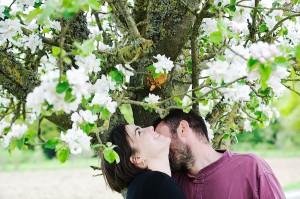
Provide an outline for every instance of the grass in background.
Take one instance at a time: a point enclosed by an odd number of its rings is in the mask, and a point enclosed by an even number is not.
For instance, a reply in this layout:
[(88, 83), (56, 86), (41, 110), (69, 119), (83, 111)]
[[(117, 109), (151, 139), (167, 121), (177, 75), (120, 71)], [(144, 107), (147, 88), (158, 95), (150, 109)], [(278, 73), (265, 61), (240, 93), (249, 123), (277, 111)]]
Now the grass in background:
[(295, 183), (288, 184), (283, 186), (283, 190), (286, 192), (292, 191), (295, 190), (299, 190), (300, 188), (300, 182), (293, 182)]
[(40, 149), (36, 149), (33, 151), (30, 150), (26, 151), (21, 151), (17, 149), (10, 154), (4, 150), (0, 150), (0, 171), (13, 171), (36, 170), (59, 169), (85, 168), (89, 168), (91, 166), (99, 166), (99, 158), (92, 158), (91, 155), (86, 153), (75, 156), (76, 155), (71, 155), (68, 161), (62, 164), (58, 160), (55, 156), (53, 159), (48, 160)]

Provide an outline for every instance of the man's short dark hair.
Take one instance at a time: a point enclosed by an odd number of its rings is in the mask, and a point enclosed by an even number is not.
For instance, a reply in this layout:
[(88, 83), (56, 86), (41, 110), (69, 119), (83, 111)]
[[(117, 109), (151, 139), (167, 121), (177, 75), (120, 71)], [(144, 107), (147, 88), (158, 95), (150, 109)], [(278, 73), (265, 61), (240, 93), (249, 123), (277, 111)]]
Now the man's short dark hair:
[(204, 137), (209, 141), (207, 130), (207, 128), (203, 119), (196, 111), (191, 110), (187, 113), (180, 109), (171, 109), (166, 117), (162, 119), (160, 118), (156, 119), (153, 124), (154, 128), (161, 122), (163, 122), (170, 128), (171, 132), (171, 133), (175, 135), (177, 131), (177, 129), (181, 121), (184, 120), (188, 122), (191, 129), (197, 134)]

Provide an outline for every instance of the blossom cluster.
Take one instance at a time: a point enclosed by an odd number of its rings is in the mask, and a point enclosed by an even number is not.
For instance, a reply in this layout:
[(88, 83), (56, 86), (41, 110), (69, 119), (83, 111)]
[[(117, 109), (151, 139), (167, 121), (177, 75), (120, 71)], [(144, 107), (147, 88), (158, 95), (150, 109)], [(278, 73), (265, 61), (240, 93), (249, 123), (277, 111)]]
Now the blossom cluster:
[(158, 60), (156, 61), (158, 62), (154, 62), (153, 65), (155, 69), (155, 72), (158, 73), (167, 73), (171, 71), (174, 66), (173, 61), (170, 60), (170, 58), (168, 58), (164, 55), (157, 54), (159, 55), (153, 57)]
[(65, 135), (62, 131), (61, 134), (61, 140), (65, 142), (68, 146), (70, 148), (70, 152), (73, 154), (78, 154), (82, 152), (84, 150), (89, 150), (90, 148), (90, 141), (92, 138), (85, 133), (78, 127), (74, 125), (72, 129), (67, 130), (66, 134)]
[(93, 113), (89, 110), (80, 110), (78, 114), (78, 112), (74, 112), (71, 116), (71, 118), (72, 122), (76, 124), (78, 123), (82, 123), (84, 122), (92, 124), (97, 120), (97, 116), (92, 114)]
[[(11, 142), (12, 139), (15, 138), (19, 139), (20, 138), (25, 134), (28, 128), (27, 125), (23, 124), (21, 125), (17, 124), (13, 124), (11, 127), (11, 130), (5, 135), (3, 135), (3, 141), (4, 139), (3, 146), (5, 148), (7, 148)], [(0, 136), (1, 134), (1, 130), (3, 133), (3, 129), (9, 126), (8, 123), (3, 122), (1, 123), (0, 124)]]
[(154, 94), (149, 93), (149, 96), (145, 98), (145, 102), (151, 105), (156, 104), (157, 104), (160, 98), (160, 97)]
[(257, 59), (262, 63), (264, 63), (268, 61), (274, 61), (276, 57), (281, 55), (281, 53), (275, 44), (267, 44), (269, 43), (259, 41), (259, 42), (252, 44), (249, 49), (252, 57), (255, 59)]

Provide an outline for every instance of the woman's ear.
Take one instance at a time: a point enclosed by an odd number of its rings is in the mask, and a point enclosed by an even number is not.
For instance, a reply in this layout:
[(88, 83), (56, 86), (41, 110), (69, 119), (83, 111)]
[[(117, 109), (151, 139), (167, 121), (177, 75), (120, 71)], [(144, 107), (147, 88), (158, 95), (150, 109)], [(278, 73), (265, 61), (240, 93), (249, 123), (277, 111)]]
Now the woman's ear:
[(141, 168), (145, 168), (146, 164), (145, 166), (145, 160), (139, 156), (132, 155), (131, 157), (130, 155), (130, 162), (134, 164), (136, 166)]

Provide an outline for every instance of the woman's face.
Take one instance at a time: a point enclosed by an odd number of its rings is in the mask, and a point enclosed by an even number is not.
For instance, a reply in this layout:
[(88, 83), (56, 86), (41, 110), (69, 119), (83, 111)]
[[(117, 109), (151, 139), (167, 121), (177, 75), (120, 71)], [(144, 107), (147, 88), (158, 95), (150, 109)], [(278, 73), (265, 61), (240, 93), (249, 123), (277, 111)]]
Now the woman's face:
[(169, 152), (169, 147), (171, 139), (155, 132), (153, 127), (151, 126), (144, 128), (134, 125), (126, 125), (125, 129), (128, 135), (128, 140), (131, 147), (136, 150), (138, 154), (146, 159), (153, 158), (154, 158), (164, 153), (164, 152), (168, 154)]

